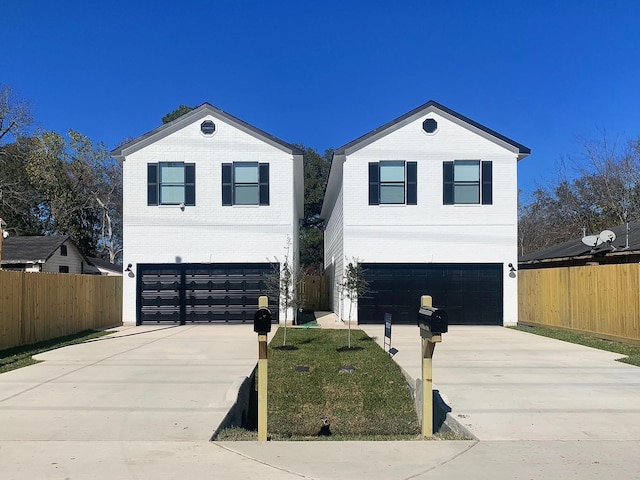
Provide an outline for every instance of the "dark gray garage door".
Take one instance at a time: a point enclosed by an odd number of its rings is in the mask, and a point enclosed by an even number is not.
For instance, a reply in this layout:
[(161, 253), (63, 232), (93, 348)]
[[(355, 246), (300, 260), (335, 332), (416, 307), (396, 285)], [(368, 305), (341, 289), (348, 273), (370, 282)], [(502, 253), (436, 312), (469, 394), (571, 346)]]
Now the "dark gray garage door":
[[(252, 322), (260, 295), (265, 295), (265, 276), (273, 271), (273, 265), (266, 263), (254, 264), (139, 264), (137, 278), (137, 324), (150, 323), (233, 323)], [(277, 321), (277, 310), (274, 299), (269, 298), (274, 321)]]
[(502, 325), (503, 317), (503, 285), (502, 264), (363, 264), (366, 279), (370, 284), (370, 292), (359, 301), (358, 316), (359, 323), (383, 323), (385, 313), (391, 313), (393, 323), (404, 324), (416, 324), (421, 295), (430, 294), (433, 298), (433, 305), (447, 310), (451, 324), (488, 325)]

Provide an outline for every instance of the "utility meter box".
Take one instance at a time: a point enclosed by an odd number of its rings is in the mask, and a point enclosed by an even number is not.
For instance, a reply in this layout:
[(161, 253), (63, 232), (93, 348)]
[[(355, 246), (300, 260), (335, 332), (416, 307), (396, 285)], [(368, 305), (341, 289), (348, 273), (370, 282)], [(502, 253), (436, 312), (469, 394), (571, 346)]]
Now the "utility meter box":
[(272, 315), (270, 310), (267, 308), (259, 308), (254, 315), (254, 332), (261, 334), (268, 334), (271, 330)]
[(448, 332), (448, 323), (449, 325), (448, 315), (444, 310), (433, 307), (424, 306), (420, 308), (418, 315), (418, 325), (422, 330), (426, 330), (436, 335)]

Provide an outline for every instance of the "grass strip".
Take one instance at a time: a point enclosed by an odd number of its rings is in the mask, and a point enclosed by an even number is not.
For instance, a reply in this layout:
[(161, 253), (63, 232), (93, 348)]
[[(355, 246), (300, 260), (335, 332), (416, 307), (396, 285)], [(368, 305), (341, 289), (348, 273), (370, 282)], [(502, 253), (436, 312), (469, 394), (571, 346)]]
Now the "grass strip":
[(279, 329), (269, 344), (269, 403), (268, 432), (285, 437), (317, 437), (321, 432), (323, 419), (328, 420), (331, 436), (345, 437), (414, 436), (420, 432), (418, 420), (410, 390), (399, 367), (377, 343), (360, 330), (351, 330), (351, 349), (347, 348), (347, 330), (291, 329), (287, 332), (287, 347), (282, 347), (283, 331)]
[(48, 351), (67, 346), (77, 344), (113, 333), (109, 331), (85, 330), (76, 334), (64, 336), (32, 344), (7, 349), (0, 351), (0, 374), (40, 362), (32, 358), (35, 355)]
[(640, 346), (637, 346), (599, 338), (595, 336), (574, 332), (568, 330), (534, 326), (514, 326), (509, 328), (568, 342), (620, 354), (626, 356), (615, 360), (636, 366), (640, 366)]
[[(283, 346), (282, 328), (275, 334), (269, 345), (268, 432), (271, 440), (308, 441), (392, 441), (421, 439), (419, 423), (410, 391), (400, 368), (378, 344), (361, 330), (352, 330), (351, 349), (347, 349), (347, 330), (305, 329), (296, 328), (287, 330), (287, 347)], [(256, 441), (258, 432), (237, 427), (231, 427), (219, 431), (215, 441)], [(438, 432), (429, 440), (465, 440), (465, 438), (452, 432)], [(328, 419), (330, 435), (321, 435), (322, 419)], [(344, 367), (353, 367), (352, 374), (340, 370)]]

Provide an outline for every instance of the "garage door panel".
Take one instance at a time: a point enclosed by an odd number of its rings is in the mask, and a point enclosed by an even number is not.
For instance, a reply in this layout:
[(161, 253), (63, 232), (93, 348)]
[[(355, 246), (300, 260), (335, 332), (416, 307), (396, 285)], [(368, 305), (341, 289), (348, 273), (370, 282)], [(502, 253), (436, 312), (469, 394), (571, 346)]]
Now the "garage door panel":
[(164, 291), (162, 290), (177, 291), (180, 287), (180, 281), (153, 281), (144, 281), (143, 284), (145, 291)]
[(446, 310), (452, 324), (485, 324), (502, 325), (503, 286), (502, 281), (502, 264), (363, 264), (364, 276), (370, 284), (371, 293), (359, 300), (359, 323), (383, 323), (384, 313), (392, 313), (393, 323), (405, 323), (412, 324), (417, 322), (417, 314), (421, 295), (428, 294), (432, 296), (434, 305)]
[[(259, 296), (264, 294), (265, 276), (273, 271), (273, 265), (268, 263), (260, 264), (188, 264), (166, 265), (142, 264), (138, 266), (138, 323), (151, 322), (167, 322), (176, 323), (196, 322), (211, 323), (228, 322), (235, 323), (252, 322)], [(278, 308), (272, 308), (273, 318), (277, 322)]]
[(167, 322), (172, 323), (180, 323), (180, 313), (179, 309), (162, 307), (149, 309), (143, 306), (140, 317), (143, 322), (148, 323), (163, 323)]
[(218, 323), (220, 322), (241, 323), (253, 322), (253, 312), (246, 309), (241, 306), (232, 306), (222, 309), (219, 308), (214, 310), (209, 308), (197, 307), (189, 310), (186, 314), (186, 323)]

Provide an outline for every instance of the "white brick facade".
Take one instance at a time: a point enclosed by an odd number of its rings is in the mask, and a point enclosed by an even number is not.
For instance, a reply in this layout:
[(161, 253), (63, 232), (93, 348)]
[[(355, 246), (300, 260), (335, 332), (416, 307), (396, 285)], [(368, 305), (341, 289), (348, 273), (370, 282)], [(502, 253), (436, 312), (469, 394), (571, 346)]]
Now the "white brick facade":
[[(326, 220), (325, 243), (325, 265), (334, 277), (334, 285), (342, 283), (341, 260), (356, 257), (364, 263), (451, 263), (470, 264), (493, 263), (517, 265), (517, 161), (528, 153), (527, 149), (472, 122), (430, 101), (423, 107), (363, 138), (336, 151), (328, 184), (322, 216)], [(456, 160), (491, 160), (493, 167), (493, 201), (491, 205), (443, 205), (443, 162)], [(401, 160), (417, 163), (417, 205), (368, 205), (368, 164), (385, 160)], [(508, 268), (504, 268), (503, 324), (517, 323), (517, 278), (510, 278)], [(343, 313), (343, 319), (349, 310), (348, 301), (336, 293), (332, 298), (334, 311)], [(428, 118), (436, 120), (439, 129), (433, 134), (427, 134), (423, 129), (423, 121)], [(337, 264), (335, 269), (330, 268), (332, 260)], [(358, 308), (352, 308), (355, 317)]]
[[(136, 265), (140, 263), (227, 263), (266, 262), (283, 258), (288, 237), (292, 242), (292, 259), (298, 260), (298, 221), (302, 214), (302, 153), (206, 103), (175, 121), (121, 147), (114, 155), (123, 162), (123, 265), (131, 264), (132, 273), (124, 273), (123, 322), (132, 323), (136, 321)], [(159, 162), (182, 162), (195, 164), (195, 206), (179, 206), (147, 205), (147, 164)], [(256, 162), (269, 164), (269, 205), (222, 206), (222, 163)], [(204, 120), (212, 120), (216, 127), (214, 135), (202, 134), (200, 126)]]

